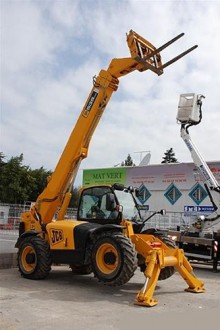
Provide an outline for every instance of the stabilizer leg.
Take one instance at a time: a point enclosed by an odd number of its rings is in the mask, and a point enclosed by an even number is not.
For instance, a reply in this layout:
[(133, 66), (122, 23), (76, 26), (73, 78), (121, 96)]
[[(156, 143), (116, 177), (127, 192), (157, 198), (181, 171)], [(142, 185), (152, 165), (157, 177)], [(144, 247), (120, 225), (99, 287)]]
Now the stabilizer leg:
[(131, 236), (132, 240), (136, 247), (136, 249), (141, 255), (145, 257), (146, 270), (145, 270), (144, 274), (146, 278), (143, 288), (139, 291), (135, 299), (135, 304), (143, 306), (151, 307), (157, 305), (158, 301), (153, 296), (160, 273), (161, 269), (168, 266), (173, 266), (176, 270), (186, 282), (189, 286), (185, 291), (196, 293), (200, 293), (205, 292), (204, 283), (200, 280), (193, 274), (193, 270), (190, 264), (184, 254), (183, 249), (171, 248), (166, 245), (159, 239), (151, 235), (136, 234), (136, 235)]
[(152, 251), (150, 256), (150, 260), (147, 266), (144, 274), (146, 278), (143, 288), (140, 290), (135, 299), (135, 304), (150, 307), (157, 305), (158, 303), (157, 299), (153, 298), (153, 294), (155, 290), (158, 279), (160, 272), (160, 266), (157, 259), (157, 251), (153, 250), (155, 251)]
[(194, 275), (193, 270), (190, 264), (187, 259), (184, 255), (182, 251), (183, 250), (177, 250), (178, 252), (183, 254), (183, 262), (181, 263), (177, 263), (177, 266), (176, 264), (175, 268), (186, 282), (189, 286), (185, 291), (191, 292), (194, 293), (202, 293), (205, 291), (204, 284), (201, 280), (200, 280)]

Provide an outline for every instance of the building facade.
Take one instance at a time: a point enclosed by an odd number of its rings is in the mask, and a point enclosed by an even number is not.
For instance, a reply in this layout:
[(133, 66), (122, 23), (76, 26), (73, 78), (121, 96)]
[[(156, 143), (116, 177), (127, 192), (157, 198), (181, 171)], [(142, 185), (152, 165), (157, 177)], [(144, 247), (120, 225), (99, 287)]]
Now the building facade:
[[(163, 209), (167, 210), (167, 217), (163, 218), (164, 226), (174, 227), (181, 221), (188, 223), (192, 219), (199, 215), (203, 214), (207, 215), (213, 212), (213, 207), (203, 183), (202, 177), (193, 163), (171, 163), (165, 164), (128, 167), (120, 167), (85, 170), (83, 172), (83, 185), (98, 184), (106, 184), (121, 183), (127, 186), (131, 185), (139, 189), (141, 193), (138, 201), (146, 214)], [(218, 182), (220, 183), (220, 160), (207, 163)]]

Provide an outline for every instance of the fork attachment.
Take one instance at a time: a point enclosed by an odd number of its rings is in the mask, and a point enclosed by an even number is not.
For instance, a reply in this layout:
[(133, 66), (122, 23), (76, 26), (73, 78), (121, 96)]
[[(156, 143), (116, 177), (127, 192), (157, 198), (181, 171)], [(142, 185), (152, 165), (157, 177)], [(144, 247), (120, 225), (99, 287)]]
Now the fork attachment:
[(127, 36), (127, 42), (130, 49), (131, 56), (138, 62), (142, 65), (138, 71), (143, 71), (149, 69), (159, 75), (163, 74), (163, 69), (168, 66), (175, 62), (192, 51), (198, 47), (197, 45), (190, 48), (163, 64), (162, 63), (160, 52), (169, 46), (183, 36), (184, 36), (184, 32), (178, 35), (163, 45), (158, 48), (154, 46), (148, 41), (131, 29)]

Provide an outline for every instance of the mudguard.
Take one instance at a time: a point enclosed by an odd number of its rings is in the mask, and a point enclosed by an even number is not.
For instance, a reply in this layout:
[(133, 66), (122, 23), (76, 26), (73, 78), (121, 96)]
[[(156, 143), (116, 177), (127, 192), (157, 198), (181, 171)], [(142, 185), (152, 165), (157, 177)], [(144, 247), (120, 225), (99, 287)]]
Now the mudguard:
[(109, 224), (103, 225), (92, 223), (84, 223), (74, 228), (74, 235), (75, 249), (85, 249), (87, 244), (88, 240), (93, 240), (94, 237), (99, 234), (103, 232), (117, 230), (121, 232), (122, 232), (123, 228), (123, 227), (119, 225)]
[(23, 239), (29, 236), (36, 236), (40, 234), (40, 232), (38, 231), (32, 230), (34, 231), (27, 231), (22, 234), (19, 236), (15, 245), (15, 248), (19, 248), (21, 243)]

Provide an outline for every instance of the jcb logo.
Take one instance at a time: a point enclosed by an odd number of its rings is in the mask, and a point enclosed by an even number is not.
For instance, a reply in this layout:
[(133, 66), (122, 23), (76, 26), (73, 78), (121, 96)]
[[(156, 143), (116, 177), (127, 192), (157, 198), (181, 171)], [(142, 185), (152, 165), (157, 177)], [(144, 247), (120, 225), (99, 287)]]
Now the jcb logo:
[(51, 238), (52, 244), (55, 244), (63, 240), (63, 232), (62, 230), (58, 230), (52, 229), (51, 232)]

